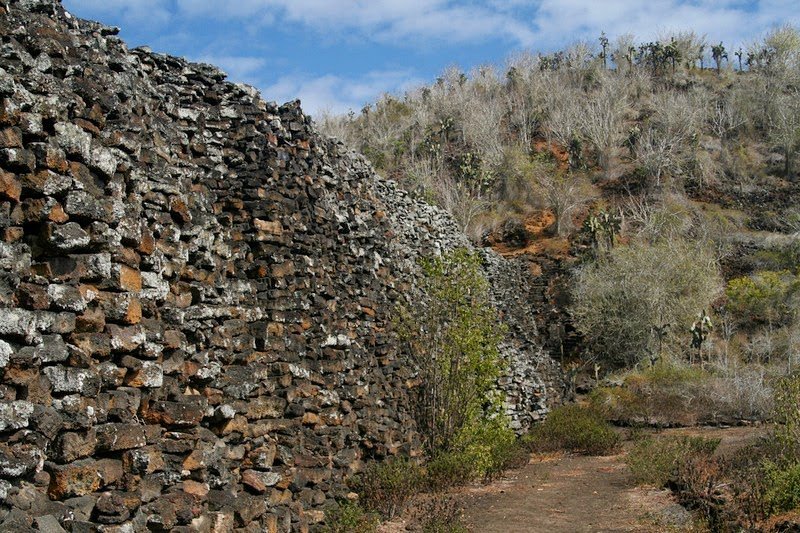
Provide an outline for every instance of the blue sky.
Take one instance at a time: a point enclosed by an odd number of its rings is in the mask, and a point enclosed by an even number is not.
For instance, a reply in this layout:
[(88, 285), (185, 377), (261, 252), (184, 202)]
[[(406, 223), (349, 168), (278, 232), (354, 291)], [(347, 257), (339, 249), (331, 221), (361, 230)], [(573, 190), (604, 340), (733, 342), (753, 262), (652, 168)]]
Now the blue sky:
[(774, 26), (784, 24), (800, 25), (800, 0), (535, 0), (78, 0), (62, 0), (66, 8), (75, 15), (122, 27), (121, 35), (131, 46), (146, 45), (157, 51), (215, 64), (227, 73), (232, 81), (248, 83), (260, 89), (265, 99), (282, 102), (299, 97), (307, 113), (355, 111), (385, 92), (395, 93), (434, 80), (446, 67), (455, 65), (465, 70), (487, 63), (502, 64), (507, 57), (520, 50), (551, 51), (582, 39), (594, 44), (602, 30), (612, 38), (632, 32), (638, 40), (651, 40), (671, 30), (692, 30), (713, 42), (724, 41), (729, 50), (752, 41)]

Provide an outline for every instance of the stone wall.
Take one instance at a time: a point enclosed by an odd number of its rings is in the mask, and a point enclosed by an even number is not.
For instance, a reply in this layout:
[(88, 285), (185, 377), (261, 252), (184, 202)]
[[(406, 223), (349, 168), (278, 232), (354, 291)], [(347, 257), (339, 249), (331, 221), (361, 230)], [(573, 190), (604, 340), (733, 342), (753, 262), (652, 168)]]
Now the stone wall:
[[(56, 0), (0, 0), (0, 515), (1, 531), (283, 531), (312, 529), (323, 517), (323, 509), (348, 492), (345, 480), (367, 461), (397, 454), (419, 454), (419, 441), (408, 405), (408, 386), (415, 374), (393, 342), (389, 326), (395, 304), (413, 293), (418, 256), (468, 243), (445, 213), (412, 199), (337, 142), (319, 137), (296, 102), (279, 107), (263, 101), (251, 87), (229, 84), (217, 68), (125, 46), (112, 29), (70, 16)], [(501, 384), (509, 393), (508, 412), (521, 431), (546, 410), (549, 377), (557, 371), (537, 346), (535, 327), (520, 312), (520, 278), (499, 257), (484, 251), (498, 309), (514, 317), (504, 349), (515, 369)]]

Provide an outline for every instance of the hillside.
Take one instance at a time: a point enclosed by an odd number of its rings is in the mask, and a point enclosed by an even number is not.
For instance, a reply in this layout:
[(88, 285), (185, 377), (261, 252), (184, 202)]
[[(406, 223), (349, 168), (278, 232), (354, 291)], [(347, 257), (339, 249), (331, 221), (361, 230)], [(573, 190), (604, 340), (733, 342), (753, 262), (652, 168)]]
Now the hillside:
[[(721, 275), (717, 293), (694, 300), (694, 310), (647, 327), (671, 323), (670, 341), (690, 344), (689, 330), (695, 316), (705, 308), (730, 325), (725, 335), (718, 328), (710, 339), (727, 347), (737, 330), (737, 348), (745, 358), (772, 359), (751, 342), (769, 319), (733, 293), (745, 280), (777, 275), (785, 286), (779, 307), (788, 307), (771, 326), (781, 325), (781, 359), (789, 358), (785, 339), (792, 336), (792, 286), (796, 285), (800, 188), (796, 160), (800, 146), (800, 32), (789, 26), (775, 29), (746, 50), (726, 50), (723, 44), (709, 46), (704, 37), (688, 31), (670, 33), (658, 42), (636, 43), (627, 35), (612, 43), (603, 35), (597, 44), (583, 43), (547, 55), (525, 52), (512, 57), (502, 66), (487, 65), (467, 73), (451, 67), (432, 84), (398, 95), (386, 95), (357, 114), (322, 117), (321, 127), (366, 154), (375, 166), (415, 195), (448, 210), (474, 242), (525, 264), (541, 286), (547, 286), (547, 304), (540, 306), (540, 315), (552, 315), (539, 326), (555, 328), (547, 342), (554, 354), (563, 346), (571, 357), (616, 358), (593, 335), (601, 325), (587, 323), (574, 276), (590, 270), (634, 243), (651, 252), (654, 247), (697, 248), (711, 261), (703, 276), (711, 282)], [(640, 362), (658, 339), (639, 339), (632, 364)], [(572, 325), (588, 344), (577, 347)], [(671, 356), (683, 358), (682, 349), (673, 344)], [(715, 62), (702, 64), (710, 50)], [(608, 370), (616, 363), (604, 361)]]

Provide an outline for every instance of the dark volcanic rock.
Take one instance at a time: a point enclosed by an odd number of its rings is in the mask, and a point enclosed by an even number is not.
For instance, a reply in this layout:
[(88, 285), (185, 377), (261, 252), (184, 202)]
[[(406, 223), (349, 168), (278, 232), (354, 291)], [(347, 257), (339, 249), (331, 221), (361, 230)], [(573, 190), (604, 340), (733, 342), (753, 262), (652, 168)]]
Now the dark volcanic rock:
[[(345, 481), (368, 460), (421, 452), (408, 398), (415, 372), (389, 332), (396, 304), (414, 299), (419, 257), (469, 243), (444, 212), (413, 199), (336, 141), (320, 137), (295, 101), (280, 107), (263, 101), (253, 88), (227, 83), (219, 69), (140, 49), (129, 50), (112, 29), (68, 15), (56, 0), (0, 0), (0, 471), (0, 529), (62, 531), (232, 530), (285, 531), (318, 527), (325, 506), (350, 492)], [(507, 412), (521, 431), (543, 414), (558, 369), (540, 349), (524, 272), (487, 250), (483, 253), (493, 296), (510, 329), (502, 348), (513, 368), (499, 383), (508, 396)]]

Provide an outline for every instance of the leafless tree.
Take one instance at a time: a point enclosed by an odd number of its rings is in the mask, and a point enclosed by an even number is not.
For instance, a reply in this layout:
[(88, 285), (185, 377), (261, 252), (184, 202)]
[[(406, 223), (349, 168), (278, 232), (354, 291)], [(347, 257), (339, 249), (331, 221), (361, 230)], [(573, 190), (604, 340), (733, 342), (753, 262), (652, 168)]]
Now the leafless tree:
[(731, 134), (746, 124), (746, 117), (737, 106), (733, 95), (727, 93), (712, 102), (708, 115), (709, 124), (714, 135), (722, 142), (728, 139)]
[(533, 169), (531, 179), (534, 191), (540, 195), (554, 215), (555, 221), (555, 230), (557, 235), (563, 235), (570, 229), (571, 217), (575, 210), (586, 203), (591, 195), (591, 189), (584, 179), (570, 172), (558, 172), (543, 166), (538, 166)]
[(687, 94), (670, 91), (657, 94), (653, 99), (654, 115), (636, 143), (635, 155), (636, 161), (647, 173), (652, 180), (651, 185), (657, 189), (663, 186), (665, 178), (673, 178), (678, 176), (686, 163), (692, 156), (690, 149), (700, 132), (705, 119), (705, 103), (700, 104), (701, 95), (691, 93)]
[(570, 87), (558, 87), (560, 78), (554, 76), (550, 79), (546, 91), (546, 117), (543, 124), (549, 142), (556, 141), (567, 151), (579, 136), (580, 130), (581, 99), (583, 98), (581, 91)]
[(792, 178), (794, 157), (800, 146), (800, 89), (795, 88), (785, 92), (777, 94), (772, 102), (769, 123), (770, 128), (768, 134), (769, 140), (780, 149), (784, 157), (784, 175)]
[(599, 165), (603, 170), (606, 178), (611, 178), (612, 163), (616, 151), (626, 137), (625, 120), (628, 109), (628, 100), (623, 86), (624, 82), (619, 77), (604, 76), (599, 89), (589, 94), (581, 108), (578, 118), (582, 132), (595, 148)]

